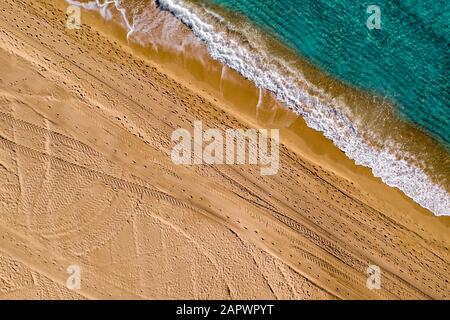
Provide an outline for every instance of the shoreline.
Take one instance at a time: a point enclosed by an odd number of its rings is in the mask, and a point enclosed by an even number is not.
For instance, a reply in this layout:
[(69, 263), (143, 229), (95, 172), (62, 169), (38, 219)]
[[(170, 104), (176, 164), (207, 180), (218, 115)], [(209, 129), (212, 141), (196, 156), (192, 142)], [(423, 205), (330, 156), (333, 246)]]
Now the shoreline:
[[(133, 48), (138, 51), (142, 48), (147, 58), (154, 59), (156, 64), (163, 64), (170, 69), (172, 75), (178, 75), (180, 67), (184, 69), (178, 76), (184, 79), (194, 75), (193, 80), (198, 82), (193, 86), (202, 87), (215, 101), (215, 96), (222, 96), (235, 112), (245, 114), (246, 121), (254, 122), (254, 117), (259, 115), (259, 110), (268, 108), (263, 106), (255, 111), (250, 106), (258, 105), (262, 94), (265, 98), (265, 103), (285, 113), (289, 124), (302, 122), (299, 127), (303, 127), (306, 119), (308, 127), (318, 130), (320, 137), (327, 136), (327, 140), (338, 146), (339, 152), (344, 152), (351, 162), (369, 168), (371, 175), (381, 179), (383, 183), (398, 190), (427, 211), (431, 211), (436, 216), (450, 215), (446, 210), (446, 205), (436, 205), (438, 197), (448, 198), (450, 177), (447, 171), (448, 158), (445, 149), (430, 137), (412, 125), (397, 118), (395, 107), (370, 94), (347, 86), (333, 79), (299, 57), (276, 41), (266, 44), (275, 52), (295, 62), (295, 69), (298, 69), (307, 81), (321, 90), (325, 88), (328, 93), (344, 102), (347, 111), (339, 110), (345, 119), (347, 112), (357, 111), (358, 118), (352, 120), (351, 125), (362, 126), (358, 130), (365, 129), (353, 137), (353, 144), (344, 140), (343, 131), (336, 135), (337, 131), (329, 130), (333, 124), (327, 123), (323, 126), (315, 120), (311, 121), (311, 115), (305, 114), (299, 117), (298, 112), (278, 101), (274, 94), (264, 89), (260, 89), (252, 82), (211, 56), (206, 44), (202, 41), (194, 38), (194, 31), (185, 25), (172, 28), (174, 23), (170, 23), (169, 37), (162, 33), (151, 31), (151, 35), (138, 29), (146, 27), (146, 22), (141, 20), (159, 17), (150, 11), (158, 11), (173, 15), (169, 12), (158, 7), (143, 9), (150, 12), (150, 17), (144, 14), (138, 19), (134, 16), (124, 23), (122, 16), (124, 12), (114, 18), (115, 5), (111, 3), (112, 20), (127, 29), (126, 37), (128, 44), (133, 43)], [(260, 114), (265, 114), (264, 125), (271, 126), (267, 121), (280, 121), (265, 110)], [(135, 18), (139, 21), (132, 31), (129, 26), (131, 20)], [(168, 60), (184, 60), (182, 64), (171, 65)], [(379, 124), (379, 109), (383, 109), (384, 119)], [(338, 119), (333, 126), (342, 126)], [(416, 190), (429, 190), (424, 194)], [(175, 36), (175, 41), (171, 41), (170, 36)], [(228, 88), (222, 87), (226, 81)], [(366, 131), (367, 124), (372, 128)], [(229, 78), (223, 82), (224, 75)], [(333, 122), (325, 116), (324, 120)], [(355, 142), (359, 147), (353, 148)], [(213, 74), (206, 78), (207, 73)], [(78, 1), (68, 1), (73, 4)], [(194, 47), (189, 46), (194, 41)], [(401, 175), (397, 176), (399, 170)]]
[[(190, 52), (184, 56), (160, 49), (156, 51), (127, 42), (126, 31), (118, 25), (104, 20), (96, 13), (83, 11), (82, 29), (69, 31), (64, 27), (66, 3), (47, 0), (23, 1), (17, 8), (13, 0), (7, 0), (0, 6), (12, 12), (1, 21), (5, 31), (0, 39), (0, 58), (4, 61), (0, 86), (2, 117), (6, 121), (1, 129), (0, 150), (2, 164), (12, 172), (5, 194), (20, 205), (15, 210), (4, 210), (0, 228), (7, 230), (8, 238), (0, 244), (0, 249), (40, 276), (51, 280), (33, 285), (46, 288), (48, 282), (64, 289), (66, 262), (80, 264), (87, 278), (79, 295), (88, 298), (191, 298), (354, 299), (437, 298), (448, 297), (449, 217), (436, 217), (370, 174), (369, 169), (357, 166), (321, 134), (307, 127), (302, 120), (271, 100), (268, 94), (261, 94), (250, 82), (227, 68), (224, 82), (221, 64), (202, 57), (204, 65), (197, 61), (198, 53)], [(170, 159), (170, 134), (175, 128), (189, 127), (197, 118), (205, 122), (205, 127), (236, 128), (267, 126), (267, 122), (281, 128), (280, 174), (273, 177), (260, 177), (258, 168), (242, 166), (175, 166)], [(382, 290), (371, 291), (366, 288), (366, 268), (372, 264), (379, 265), (383, 272)], [(53, 265), (46, 262), (46, 256), (54, 257)], [(15, 19), (17, 12), (22, 12), (23, 21)], [(58, 292), (50, 287), (43, 295)]]
[[(279, 101), (305, 119), (309, 127), (320, 131), (351, 159), (362, 165), (370, 168), (375, 176), (379, 177), (388, 185), (396, 187), (423, 207), (431, 211), (437, 216), (448, 215), (450, 196), (448, 168), (448, 154), (444, 147), (411, 124), (399, 119), (395, 107), (370, 94), (347, 86), (333, 79), (301, 59), (282, 44), (262, 34), (260, 30), (245, 23), (232, 22), (230, 25), (203, 8), (198, 7), (192, 3), (176, 2), (168, 0), (162, 2), (164, 9), (169, 10), (178, 18), (189, 26), (196, 36), (203, 40), (213, 58), (229, 65), (261, 88), (271, 88)], [(225, 21), (238, 19), (220, 10), (218, 12), (225, 15)], [(245, 32), (238, 31), (241, 24), (244, 29), (251, 28)], [(223, 52), (221, 48), (227, 46), (228, 42), (232, 46)], [(256, 40), (245, 33), (256, 34)], [(285, 60), (291, 61), (286, 66)]]
[[(363, 192), (362, 196), (374, 207), (378, 204), (372, 200), (386, 198), (393, 212), (417, 212), (423, 215), (435, 217), (443, 223), (446, 227), (450, 227), (450, 217), (444, 216), (434, 216), (428, 209), (424, 208), (408, 197), (398, 188), (389, 186), (378, 177), (374, 176), (371, 168), (355, 164), (355, 161), (349, 158), (327, 138), (320, 132), (308, 127), (303, 119), (274, 98), (270, 92), (262, 90), (264, 96), (263, 103), (259, 107), (261, 90), (257, 88), (252, 81), (244, 78), (240, 74), (210, 57), (203, 43), (199, 51), (195, 52), (190, 49), (184, 53), (168, 48), (160, 47), (156, 50), (133, 43), (129, 43), (133, 51), (156, 66), (194, 91), (209, 98), (211, 102), (224, 107), (223, 110), (230, 113), (255, 127), (262, 126), (280, 129), (281, 142), (298, 154), (360, 187)], [(123, 37), (126, 32), (120, 29), (115, 32), (116, 36)], [(224, 67), (227, 78), (223, 79), (224, 71)], [(372, 199), (371, 193), (376, 194)], [(383, 206), (382, 211), (388, 209)]]

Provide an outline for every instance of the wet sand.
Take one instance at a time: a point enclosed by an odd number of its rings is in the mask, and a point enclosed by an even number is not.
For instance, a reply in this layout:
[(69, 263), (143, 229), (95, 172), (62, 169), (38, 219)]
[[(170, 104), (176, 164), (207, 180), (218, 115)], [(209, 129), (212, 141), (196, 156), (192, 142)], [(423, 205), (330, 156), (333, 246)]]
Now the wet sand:
[[(197, 52), (176, 53), (159, 47), (157, 52), (127, 42), (125, 32), (111, 22), (105, 22), (96, 14), (83, 11), (83, 27), (79, 30), (67, 30), (64, 1), (6, 1), (0, 4), (1, 27), (0, 48), (0, 126), (1, 211), (0, 272), (2, 298), (140, 298), (144, 299), (179, 298), (340, 299), (449, 298), (449, 217), (435, 217), (396, 190), (385, 185), (367, 169), (356, 165), (319, 133), (307, 128), (303, 121), (265, 95), (264, 104), (257, 108), (259, 92), (251, 83), (229, 69), (222, 78), (222, 65), (210, 60), (199, 62)], [(170, 159), (171, 133), (178, 128), (191, 128), (194, 120), (202, 120), (206, 128), (277, 127), (281, 129), (280, 171), (276, 176), (259, 176), (259, 166), (175, 166)], [(82, 289), (73, 291), (66, 288), (68, 265), (79, 265), (82, 270)], [(368, 265), (379, 265), (382, 271), (381, 290), (369, 290), (366, 286)]]

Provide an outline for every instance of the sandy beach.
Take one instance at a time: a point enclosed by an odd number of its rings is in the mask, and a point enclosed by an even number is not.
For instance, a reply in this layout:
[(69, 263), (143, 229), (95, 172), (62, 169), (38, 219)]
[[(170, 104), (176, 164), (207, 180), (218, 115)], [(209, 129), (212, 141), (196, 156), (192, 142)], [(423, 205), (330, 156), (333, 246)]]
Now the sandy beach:
[[(450, 217), (438, 217), (373, 176), (370, 169), (356, 165), (320, 133), (307, 127), (301, 119), (235, 72), (222, 66), (208, 57), (205, 50), (177, 52), (169, 48), (147, 49), (127, 40), (125, 30), (111, 21), (104, 21), (97, 12), (82, 10), (82, 27), (78, 30), (66, 29), (67, 3), (62, 0), (3, 0), (0, 6), (0, 299), (450, 299)], [(280, 128), (280, 167), (277, 175), (262, 176), (258, 165), (175, 165), (170, 156), (173, 145), (170, 134), (178, 128), (191, 128), (197, 119), (207, 128)], [(377, 265), (383, 273), (381, 289), (372, 290), (367, 287), (367, 267)], [(81, 268), (81, 287), (75, 291), (67, 288), (67, 268), (73, 264)]]

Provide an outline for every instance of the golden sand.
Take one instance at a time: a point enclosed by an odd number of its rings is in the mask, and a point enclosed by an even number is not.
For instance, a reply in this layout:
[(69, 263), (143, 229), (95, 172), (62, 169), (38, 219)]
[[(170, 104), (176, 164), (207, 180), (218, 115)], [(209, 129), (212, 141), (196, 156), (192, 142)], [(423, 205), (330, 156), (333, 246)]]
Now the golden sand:
[[(81, 30), (66, 30), (65, 2), (46, 0), (5, 0), (0, 3), (0, 169), (1, 173), (0, 188), (0, 292), (2, 298), (63, 299), (133, 298), (144, 299), (182, 298), (341, 299), (449, 298), (449, 217), (435, 217), (396, 190), (385, 185), (365, 168), (357, 166), (320, 134), (306, 127), (303, 121), (278, 104), (266, 92), (263, 106), (257, 107), (259, 92), (251, 83), (229, 69), (221, 81), (222, 66), (215, 62), (200, 63), (191, 51), (183, 55), (161, 48), (156, 52), (128, 43), (122, 28), (84, 11)], [(274, 176), (260, 176), (258, 166), (176, 166), (170, 161), (171, 133), (178, 128), (190, 128), (195, 120), (202, 120), (206, 128), (281, 127), (280, 172)], [(378, 265), (382, 271), (381, 290), (369, 290), (366, 285), (368, 265)], [(69, 265), (79, 265), (82, 271), (80, 290), (69, 290), (66, 286)]]

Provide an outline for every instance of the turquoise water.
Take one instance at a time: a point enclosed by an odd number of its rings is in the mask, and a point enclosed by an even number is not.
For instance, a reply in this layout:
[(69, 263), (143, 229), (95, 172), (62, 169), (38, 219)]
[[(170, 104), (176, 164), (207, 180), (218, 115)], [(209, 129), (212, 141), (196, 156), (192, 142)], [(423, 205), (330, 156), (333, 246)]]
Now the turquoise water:
[[(267, 30), (284, 43), (327, 73), (348, 84), (374, 93), (395, 103), (401, 116), (425, 130), (448, 148), (450, 144), (450, 92), (448, 83), (450, 60), (449, 56), (450, 40), (450, 1), (446, 0), (421, 1), (403, 0), (399, 1), (391, 0), (363, 1), (343, 0), (210, 0), (214, 3), (244, 15), (258, 26)], [(369, 5), (376, 4), (381, 9), (381, 29), (367, 29), (366, 22), (371, 14), (366, 12)]]

